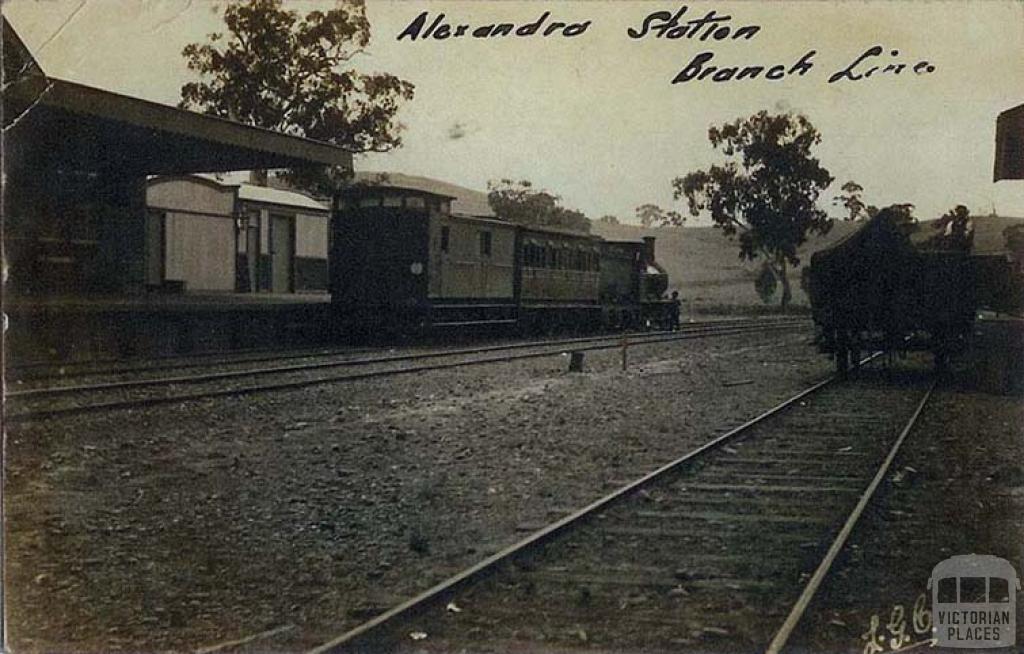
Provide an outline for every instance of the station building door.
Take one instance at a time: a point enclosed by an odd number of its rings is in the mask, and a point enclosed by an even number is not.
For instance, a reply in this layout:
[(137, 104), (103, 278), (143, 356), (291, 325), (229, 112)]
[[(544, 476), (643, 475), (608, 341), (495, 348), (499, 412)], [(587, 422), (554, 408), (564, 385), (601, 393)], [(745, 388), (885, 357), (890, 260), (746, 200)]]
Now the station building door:
[(289, 293), (294, 291), (295, 230), (294, 216), (271, 214), (270, 237), (271, 273), (271, 293)]

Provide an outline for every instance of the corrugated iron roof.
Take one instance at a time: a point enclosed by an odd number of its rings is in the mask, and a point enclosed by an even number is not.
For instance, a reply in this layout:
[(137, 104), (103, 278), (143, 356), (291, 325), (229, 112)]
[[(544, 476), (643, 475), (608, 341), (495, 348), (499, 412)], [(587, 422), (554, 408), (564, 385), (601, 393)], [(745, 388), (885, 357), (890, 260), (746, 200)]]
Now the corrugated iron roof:
[(242, 182), (239, 186), (239, 199), (246, 201), (252, 201), (270, 203), (287, 206), (303, 208), (324, 212), (329, 211), (329, 207), (301, 193), (277, 188), (259, 186)]
[(200, 178), (219, 185), (225, 188), (238, 188), (239, 198), (244, 201), (249, 201), (269, 203), (284, 206), (309, 209), (321, 212), (329, 212), (329, 206), (318, 201), (300, 192), (285, 189), (255, 185), (241, 180), (239, 173), (231, 173), (223, 175), (201, 173), (183, 177)]

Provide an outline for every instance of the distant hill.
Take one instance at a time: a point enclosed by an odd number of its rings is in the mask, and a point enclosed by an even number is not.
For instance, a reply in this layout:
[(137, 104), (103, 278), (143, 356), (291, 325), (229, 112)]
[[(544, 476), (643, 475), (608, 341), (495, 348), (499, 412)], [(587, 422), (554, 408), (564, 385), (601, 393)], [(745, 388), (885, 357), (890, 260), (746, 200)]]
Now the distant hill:
[[(763, 305), (754, 289), (753, 281), (760, 267), (760, 261), (744, 261), (739, 258), (738, 243), (725, 237), (721, 230), (711, 227), (660, 228), (648, 229), (632, 225), (611, 225), (603, 223), (593, 223), (592, 232), (610, 240), (636, 240), (646, 236), (656, 236), (656, 260), (669, 272), (670, 290), (678, 290), (685, 303), (699, 305)], [(801, 264), (809, 263), (810, 254), (849, 233), (856, 227), (854, 223), (837, 223), (826, 236), (813, 238), (800, 249)], [(794, 304), (807, 304), (806, 296), (799, 287), (801, 268), (797, 267), (789, 272)]]
[[(656, 236), (656, 258), (670, 276), (670, 290), (678, 290), (685, 303), (691, 306), (746, 305), (763, 305), (752, 284), (759, 269), (760, 261), (741, 261), (738, 256), (738, 244), (726, 238), (718, 228), (706, 227), (663, 228), (647, 229), (633, 225), (615, 225), (593, 222), (592, 233), (613, 240), (637, 240), (644, 236)], [(801, 265), (789, 271), (794, 305), (805, 305), (809, 302), (800, 287), (802, 267), (809, 264), (811, 254), (833, 243), (856, 229), (862, 223), (837, 221), (827, 235), (811, 237), (799, 250)], [(1002, 231), (1010, 225), (1024, 224), (1024, 218), (995, 217), (975, 217), (975, 252), (988, 254), (1004, 251)], [(926, 238), (934, 233), (927, 222), (922, 222), (913, 240)], [(778, 304), (779, 289), (773, 303)]]

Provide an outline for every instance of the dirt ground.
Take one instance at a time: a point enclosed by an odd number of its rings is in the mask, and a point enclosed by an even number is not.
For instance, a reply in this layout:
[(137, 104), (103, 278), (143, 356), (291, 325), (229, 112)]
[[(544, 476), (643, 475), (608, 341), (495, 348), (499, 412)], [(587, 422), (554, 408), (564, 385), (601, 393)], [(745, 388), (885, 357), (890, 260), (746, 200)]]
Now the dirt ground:
[(828, 361), (807, 344), (809, 332), (735, 336), (631, 348), (629, 371), (621, 371), (618, 351), (587, 355), (586, 372), (572, 375), (561, 357), (227, 399), (15, 425), (8, 436), (5, 485), (7, 630), (13, 651), (119, 651), (196, 650), (272, 630), (258, 648), (293, 650), (322, 642), (491, 553), (566, 510), (606, 493), (612, 483), (639, 475), (769, 407), (828, 373)]

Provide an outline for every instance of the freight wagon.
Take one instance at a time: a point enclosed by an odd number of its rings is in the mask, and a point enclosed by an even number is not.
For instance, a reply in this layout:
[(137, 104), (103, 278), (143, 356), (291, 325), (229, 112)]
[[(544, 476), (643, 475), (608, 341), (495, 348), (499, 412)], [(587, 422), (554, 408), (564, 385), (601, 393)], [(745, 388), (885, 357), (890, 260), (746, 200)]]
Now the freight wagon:
[(843, 240), (812, 255), (808, 278), (808, 288), (820, 349), (834, 357), (837, 369), (843, 373), (867, 351), (887, 351), (924, 350), (934, 354), (938, 366), (944, 365), (950, 356), (962, 348), (971, 332), (976, 313), (981, 307), (1004, 311), (1019, 305), (1019, 285), (1008, 262), (997, 257), (971, 255), (965, 252), (917, 249), (911, 242), (896, 212), (886, 209)]

